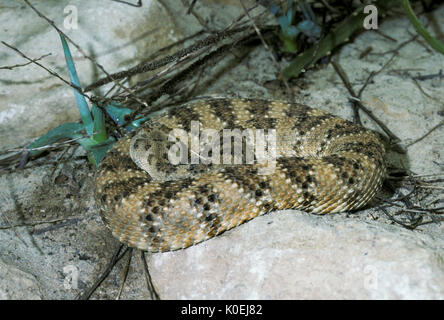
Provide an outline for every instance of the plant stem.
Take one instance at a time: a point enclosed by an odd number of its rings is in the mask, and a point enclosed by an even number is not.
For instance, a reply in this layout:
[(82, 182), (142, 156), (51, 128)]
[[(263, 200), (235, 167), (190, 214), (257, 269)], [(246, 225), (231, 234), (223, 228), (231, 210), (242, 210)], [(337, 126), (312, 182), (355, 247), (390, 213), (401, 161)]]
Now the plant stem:
[(401, 3), (408, 17), (418, 33), (424, 38), (431, 47), (442, 54), (444, 54), (444, 45), (432, 36), (430, 34), (424, 27), (416, 16), (410, 4), (409, 0), (401, 0)]
[[(78, 91), (79, 90), (74, 89), (74, 92), (80, 114), (83, 123), (86, 131), (90, 136), (93, 132), (94, 126), (90, 111), (87, 103), (85, 99)], [(80, 84), (75, 67), (69, 47), (64, 36), (60, 34), (61, 39), (69, 74), (71, 82), (77, 87), (81, 88)]]

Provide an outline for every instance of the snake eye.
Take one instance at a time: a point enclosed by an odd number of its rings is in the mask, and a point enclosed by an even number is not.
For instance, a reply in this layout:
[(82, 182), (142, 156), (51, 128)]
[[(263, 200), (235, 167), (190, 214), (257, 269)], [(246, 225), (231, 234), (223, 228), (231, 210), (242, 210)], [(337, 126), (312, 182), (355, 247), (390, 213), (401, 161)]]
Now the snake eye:
[(138, 149), (143, 141), (142, 139), (137, 139), (134, 141), (133, 148)]

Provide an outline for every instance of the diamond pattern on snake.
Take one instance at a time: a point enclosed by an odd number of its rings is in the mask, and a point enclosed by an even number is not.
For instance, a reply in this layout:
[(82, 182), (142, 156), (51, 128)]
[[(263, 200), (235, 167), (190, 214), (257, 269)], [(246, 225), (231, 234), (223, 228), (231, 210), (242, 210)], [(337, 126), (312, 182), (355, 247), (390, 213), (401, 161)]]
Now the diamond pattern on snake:
[[(158, 119), (145, 123), (139, 130), (120, 139), (107, 154), (97, 170), (95, 197), (103, 220), (114, 236), (129, 246), (151, 252), (163, 252), (186, 248), (214, 237), (249, 220), (273, 210), (296, 209), (319, 214), (356, 210), (365, 206), (379, 190), (386, 175), (385, 148), (379, 134), (318, 109), (295, 103), (254, 99), (232, 99), (217, 98), (197, 100), (176, 108)], [(227, 129), (238, 129), (242, 132), (274, 129), (276, 142), (275, 161), (272, 170), (266, 174), (260, 173), (268, 163), (255, 159), (252, 163), (230, 164), (224, 163), (218, 164), (208, 163), (208, 157), (201, 157), (199, 163), (183, 163), (184, 157), (193, 157), (192, 147), (182, 155), (180, 164), (173, 165), (169, 158), (171, 147), (175, 142), (168, 138), (173, 129), (191, 132), (193, 121), (198, 124), (199, 132), (206, 128), (210, 128), (221, 134)], [(222, 146), (219, 150), (221, 160), (224, 156)], [(246, 160), (246, 154), (242, 154), (241, 160)]]

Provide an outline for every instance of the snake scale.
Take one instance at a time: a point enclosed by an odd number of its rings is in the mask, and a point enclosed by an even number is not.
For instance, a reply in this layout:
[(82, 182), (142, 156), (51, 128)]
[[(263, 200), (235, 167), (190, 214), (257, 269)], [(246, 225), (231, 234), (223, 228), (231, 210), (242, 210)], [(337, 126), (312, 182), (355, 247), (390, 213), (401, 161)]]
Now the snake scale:
[[(256, 99), (235, 99), (214, 98), (197, 100), (171, 110), (165, 115), (154, 121), (147, 122), (139, 130), (120, 139), (106, 155), (97, 172), (95, 197), (103, 220), (114, 236), (131, 247), (152, 252), (163, 252), (185, 248), (216, 236), (251, 219), (271, 211), (293, 208), (320, 214), (355, 210), (363, 207), (373, 198), (380, 188), (386, 173), (385, 148), (379, 134), (320, 110), (300, 104)], [(192, 121), (199, 121), (200, 128), (212, 128), (221, 132), (226, 128), (253, 129), (276, 129), (276, 156), (274, 169), (266, 175), (257, 172), (264, 164), (257, 161), (251, 164), (180, 164), (176, 167), (168, 163), (165, 149), (173, 143), (168, 140), (168, 132), (175, 128), (190, 131)]]

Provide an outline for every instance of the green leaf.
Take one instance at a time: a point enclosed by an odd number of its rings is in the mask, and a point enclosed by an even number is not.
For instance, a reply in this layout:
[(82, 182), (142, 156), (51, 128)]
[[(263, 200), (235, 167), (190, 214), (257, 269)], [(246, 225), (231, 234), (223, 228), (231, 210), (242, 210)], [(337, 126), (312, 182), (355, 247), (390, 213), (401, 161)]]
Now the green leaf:
[[(282, 71), (282, 75), (283, 79), (287, 80), (290, 78), (298, 76), (302, 71), (310, 66), (340, 45), (344, 43), (356, 32), (363, 29), (363, 22), (366, 16), (363, 12), (365, 5), (362, 5), (348, 17), (335, 29), (311, 47), (299, 55), (286, 67)], [(399, 0), (379, 0), (374, 3), (379, 10), (380, 14), (395, 6), (399, 5)]]
[(342, 22), (337, 28), (311, 47), (295, 58), (288, 66), (283, 69), (282, 74), (283, 78), (287, 80), (292, 77), (296, 77), (301, 73), (303, 69), (308, 67), (324, 56), (338, 46), (343, 43), (357, 30), (362, 29), (364, 17), (362, 6), (351, 15)]
[(409, 19), (416, 30), (427, 42), (434, 49), (442, 54), (444, 54), (444, 45), (432, 36), (430, 34), (424, 27), (418, 19), (415, 14), (408, 0), (401, 0), (401, 3), (403, 7), (406, 12)]
[(105, 156), (107, 152), (113, 145), (115, 142), (115, 140), (112, 136), (105, 141), (98, 143), (92, 139), (87, 138), (79, 140), (79, 142), (84, 149), (87, 150), (88, 154), (88, 158), (91, 163), (95, 166), (97, 166), (102, 161)]
[[(53, 144), (62, 140), (70, 139), (74, 139), (78, 138), (82, 136), (81, 131), (85, 129), (82, 123), (65, 123), (49, 131), (44, 135), (37, 139), (32, 143), (26, 147), (29, 151), (30, 149), (31, 156), (36, 156), (44, 151), (43, 147)], [(36, 149), (41, 148), (43, 149)]]
[[(82, 121), (88, 134), (93, 135), (94, 125), (88, 105), (84, 97), (78, 90), (74, 89), (74, 92), (76, 100)], [(73, 84), (78, 87), (81, 88), (79, 80), (69, 47), (64, 36), (61, 33), (60, 36), (68, 69), (69, 76), (72, 83)]]
[(92, 113), (94, 121), (94, 130), (93, 139), (97, 142), (102, 142), (106, 140), (107, 138), (106, 128), (105, 123), (105, 117), (102, 110), (95, 105), (93, 105), (92, 108)]
[[(123, 107), (117, 103), (112, 103), (105, 106), (105, 109), (112, 119), (120, 126), (126, 125), (125, 116), (129, 115), (134, 111), (130, 109), (125, 107)], [(145, 122), (147, 120), (146, 116), (136, 120), (132, 122), (125, 127), (128, 131), (131, 131), (138, 128), (139, 127), (141, 123)]]

